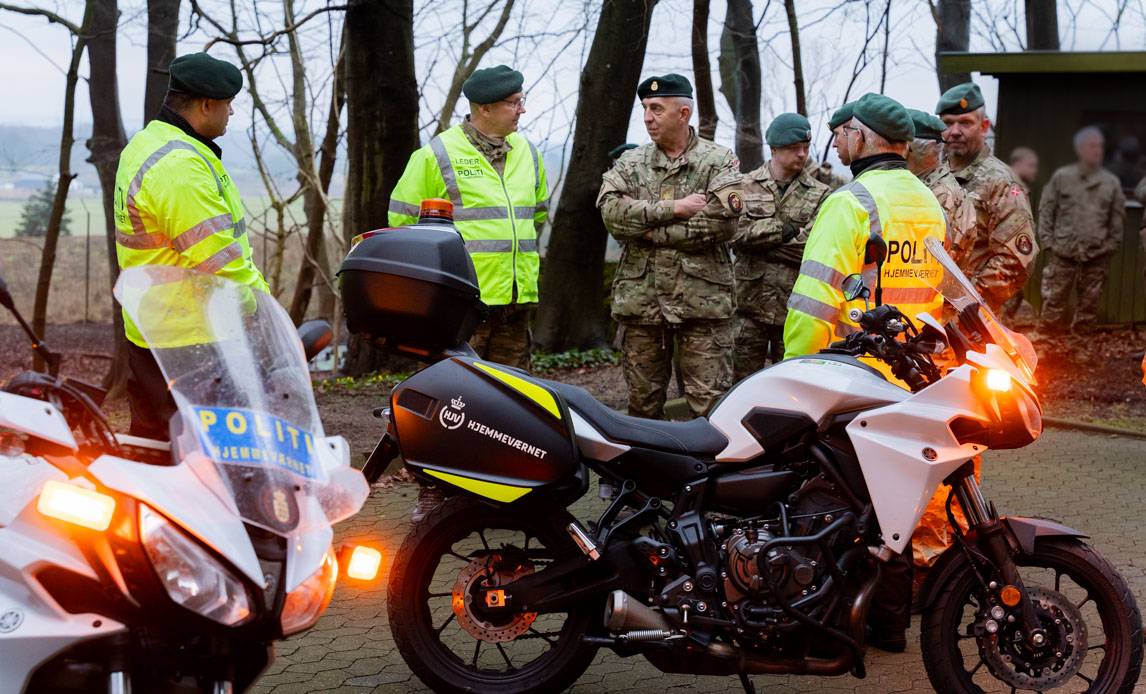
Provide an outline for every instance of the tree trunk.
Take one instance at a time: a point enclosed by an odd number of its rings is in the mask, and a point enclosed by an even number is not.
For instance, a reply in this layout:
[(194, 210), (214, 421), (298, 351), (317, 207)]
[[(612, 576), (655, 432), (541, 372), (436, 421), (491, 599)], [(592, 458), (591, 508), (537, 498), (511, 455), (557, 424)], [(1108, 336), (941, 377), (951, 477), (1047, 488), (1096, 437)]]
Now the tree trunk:
[[(109, 268), (109, 280), (113, 288), (118, 277), (119, 269), (116, 251), (116, 231), (113, 208), (116, 173), (120, 154), (126, 142), (118, 100), (118, 88), (116, 72), (116, 33), (119, 15), (116, 0), (90, 0), (94, 7), (91, 36), (88, 51), (90, 69), (89, 88), (92, 117), (92, 136), (87, 143), (90, 155), (87, 161), (95, 166), (101, 187)], [(104, 379), (104, 386), (113, 396), (119, 394), (125, 384), (128, 373), (126, 345), (122, 317), (113, 299), (113, 314), (115, 341), (113, 361)]]
[[(344, 231), (347, 244), (358, 233), (386, 226), (390, 194), (401, 175), (410, 155), (418, 146), (418, 91), (414, 60), (413, 23), (413, 0), (351, 0), (346, 13), (346, 88), (348, 176)], [(351, 375), (359, 375), (379, 369), (390, 363), (385, 355), (375, 350), (361, 336), (352, 336), (344, 370)]]
[(625, 141), (635, 92), (643, 65), (651, 18), (657, 0), (610, 0), (603, 5), (594, 39), (580, 78), (579, 98), (570, 164), (555, 215), (541, 278), (541, 303), (533, 338), (542, 349), (551, 351), (604, 346), (607, 322), (603, 306), (603, 274), (607, 232), (595, 203), (601, 184), (601, 173), (610, 167), (608, 150)]
[(971, 0), (939, 0), (935, 18), (937, 28), (936, 51), (936, 69), (940, 91), (943, 92), (958, 84), (971, 81), (970, 72), (942, 72), (939, 57), (942, 52), (965, 52), (969, 50), (971, 10)]
[[(70, 169), (71, 154), (74, 143), (74, 128), (75, 94), (80, 63), (87, 44), (85, 37), (90, 34), (93, 9), (90, 1), (86, 7), (80, 36), (74, 37), (74, 44), (65, 83), (63, 122), (59, 148), (57, 184), (44, 241), (34, 300), (32, 326), (35, 333), (42, 338), (46, 335), (47, 307), (58, 242), (70, 184), (76, 176)], [(37, 351), (34, 355), (34, 368), (41, 371), (45, 365)]]
[(1027, 50), (1060, 50), (1060, 43), (1058, 27), (1057, 4), (1056, 0), (1025, 0), (1025, 9), (1027, 40)]
[(800, 44), (798, 21), (794, 0), (785, 0), (785, 7), (789, 29), (793, 60), (794, 83), (796, 100), (796, 109), (799, 114), (806, 116), (807, 110)]
[(144, 103), (144, 125), (155, 117), (162, 105), (169, 83), (168, 67), (175, 54), (179, 20), (180, 0), (147, 0), (148, 23), (147, 68)]
[(693, 8), (691, 46), (692, 61), (695, 83), (699, 128), (698, 126), (699, 137), (709, 140), (714, 140), (719, 118), (716, 112), (708, 44), (708, 29), (710, 10), (710, 0), (694, 0)]
[(760, 119), (761, 97), (761, 68), (751, 0), (728, 0), (728, 8), (721, 38), (719, 65), (722, 83), (720, 90), (730, 105), (736, 121), (736, 151), (741, 163), (741, 171), (746, 172), (759, 167), (764, 161)]

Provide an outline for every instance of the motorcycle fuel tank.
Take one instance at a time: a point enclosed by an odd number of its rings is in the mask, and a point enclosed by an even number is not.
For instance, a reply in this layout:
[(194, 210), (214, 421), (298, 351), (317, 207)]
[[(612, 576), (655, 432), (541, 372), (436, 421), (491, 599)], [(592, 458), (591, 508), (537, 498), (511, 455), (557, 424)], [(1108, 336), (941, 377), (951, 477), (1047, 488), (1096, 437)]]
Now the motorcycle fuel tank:
[(738, 462), (750, 460), (765, 451), (765, 443), (745, 425), (745, 421), (757, 410), (765, 416), (786, 417), (803, 417), (812, 425), (818, 426), (835, 414), (871, 408), (902, 401), (910, 396), (910, 392), (887, 381), (878, 371), (851, 357), (827, 354), (818, 354), (786, 360), (755, 373), (737, 384), (718, 404), (709, 417), (710, 422), (728, 438), (729, 444), (716, 458), (717, 462)]
[(401, 384), (391, 396), (392, 419), (401, 452), (407, 465), (427, 476), (490, 499), (508, 503), (527, 496), (531, 492), (566, 485), (580, 468), (569, 425), (569, 412), (559, 397), (524, 373), (505, 366), (465, 357), (457, 357), (435, 363)]

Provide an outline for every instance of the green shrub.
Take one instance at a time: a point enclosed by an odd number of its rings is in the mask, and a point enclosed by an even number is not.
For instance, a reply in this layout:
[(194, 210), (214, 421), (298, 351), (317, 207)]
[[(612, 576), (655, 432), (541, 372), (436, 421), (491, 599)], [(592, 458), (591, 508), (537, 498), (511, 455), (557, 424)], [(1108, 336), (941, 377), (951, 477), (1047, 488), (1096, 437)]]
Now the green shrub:
[(533, 353), (532, 358), (532, 370), (541, 372), (562, 369), (590, 368), (614, 365), (619, 363), (619, 354), (610, 349), (595, 348), (587, 350), (573, 350), (556, 353)]

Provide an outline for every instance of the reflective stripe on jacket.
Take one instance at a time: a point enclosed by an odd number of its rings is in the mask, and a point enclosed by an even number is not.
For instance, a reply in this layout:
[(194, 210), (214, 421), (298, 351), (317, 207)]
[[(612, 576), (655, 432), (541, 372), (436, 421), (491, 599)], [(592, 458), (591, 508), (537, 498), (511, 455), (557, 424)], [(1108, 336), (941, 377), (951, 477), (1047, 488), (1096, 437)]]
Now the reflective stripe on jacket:
[(843, 299), (842, 282), (850, 274), (861, 273), (875, 300), (875, 265), (863, 266), (867, 238), (871, 232), (881, 235), (888, 245), (888, 255), (882, 271), (882, 302), (896, 306), (912, 320), (920, 313), (927, 312), (937, 316), (943, 300), (931, 287), (941, 279), (942, 268), (926, 250), (923, 240), (929, 236), (944, 241), (945, 223), (943, 210), (928, 188), (906, 169), (868, 170), (829, 196), (821, 208), (810, 233), (798, 276), (789, 301), (784, 333), (785, 358), (813, 353), (859, 330), (856, 323), (847, 316), (851, 307), (863, 308), (862, 300), (850, 305)]
[[(209, 148), (174, 125), (158, 120), (153, 120), (133, 137), (121, 154), (117, 172), (114, 205), (118, 262), (121, 269), (145, 265), (179, 266), (222, 276), (264, 292), (268, 290), (265, 280), (253, 263), (240, 197), (221, 161)], [(160, 348), (200, 343), (205, 337), (192, 328), (196, 321), (190, 321), (184, 338), (177, 340), (180, 344), (154, 345)], [(125, 313), (124, 317), (126, 337), (137, 346), (148, 347), (138, 329)], [(173, 302), (172, 321), (178, 321), (176, 306)], [(179, 334), (178, 325), (166, 333)]]
[(430, 198), (447, 198), (453, 203), (455, 225), (465, 242), (475, 267), (483, 301), (489, 305), (503, 305), (515, 302), (536, 302), (539, 269), (538, 230), (548, 215), (548, 192), (544, 164), (536, 148), (516, 132), (506, 138), (511, 148), (506, 157), (504, 176), (500, 175), (468, 139), (459, 124), (443, 132), (413, 154), (391, 196), (388, 219), (391, 226), (416, 224), (421, 201)]

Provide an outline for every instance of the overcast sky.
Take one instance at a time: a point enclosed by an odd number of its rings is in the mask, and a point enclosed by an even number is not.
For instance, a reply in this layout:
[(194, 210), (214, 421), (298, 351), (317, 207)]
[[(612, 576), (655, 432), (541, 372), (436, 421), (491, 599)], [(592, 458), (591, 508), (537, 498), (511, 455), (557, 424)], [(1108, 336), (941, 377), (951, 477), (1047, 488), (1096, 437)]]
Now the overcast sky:
[[(513, 63), (526, 74), (530, 113), (522, 120), (524, 133), (557, 149), (570, 135), (578, 75), (595, 23), (595, 9), (552, 0), (520, 0), (506, 39), (482, 64)], [(58, 125), (61, 121), (63, 73), (71, 49), (66, 30), (40, 19), (0, 11), (0, 84), (4, 84), (5, 98), (0, 100), (0, 124)], [(866, 4), (863, 0), (799, 0), (802, 52), (817, 153), (826, 141), (825, 117), (840, 103), (864, 39)], [(893, 0), (885, 93), (913, 107), (931, 109), (939, 95), (933, 65), (935, 28), (926, 0)], [(1146, 16), (1142, 0), (1071, 0), (1060, 2), (1060, 30), (1066, 50), (1146, 50)], [(417, 1), (418, 80), (423, 84), (422, 123), (432, 123), (453, 65), (447, 65), (457, 42), (440, 40), (456, 25), (459, 3)], [(795, 109), (790, 49), (782, 1), (754, 0), (757, 17), (765, 13), (758, 32), (763, 69), (765, 125), (776, 113)], [(123, 18), (118, 44), (121, 107), (129, 135), (141, 126), (145, 53), (145, 0), (121, 1)], [(676, 71), (691, 76), (689, 45), (691, 0), (661, 0), (655, 10), (644, 75)], [(1009, 26), (1021, 23), (1021, 0), (973, 0), (977, 9), (972, 38), (972, 51), (1018, 50), (1020, 38)], [(307, 27), (310, 61), (317, 76), (329, 71), (330, 35), (338, 37), (338, 19), (319, 19)], [(852, 88), (851, 97), (880, 89), (883, 33), (873, 37), (868, 64)], [(725, 3), (712, 2), (710, 42), (714, 72)], [(83, 0), (23, 3), (51, 8), (79, 23)], [(731, 145), (731, 116), (723, 96), (716, 94), (720, 123), (716, 140)], [(239, 97), (235, 125), (226, 138), (243, 138), (242, 130), (250, 121), (249, 104)], [(77, 94), (77, 122), (90, 121), (87, 90), (82, 81)], [(270, 1), (259, 14), (265, 30), (274, 29), (279, 5)], [(178, 52), (200, 50), (208, 36), (201, 31), (182, 40)], [(636, 143), (647, 140), (635, 108), (628, 138)], [(995, 81), (986, 77), (979, 80), (992, 113), (995, 105)], [(874, 28), (884, 7), (884, 0), (871, 0), (870, 28)], [(325, 3), (299, 1), (299, 16)], [(216, 45), (213, 54), (234, 60), (230, 47)], [(206, 0), (204, 6), (220, 8), (219, 0)], [(1127, 6), (1113, 31), (1119, 6)], [(181, 27), (188, 27), (186, 1)], [(286, 68), (285, 59), (270, 63)]]

